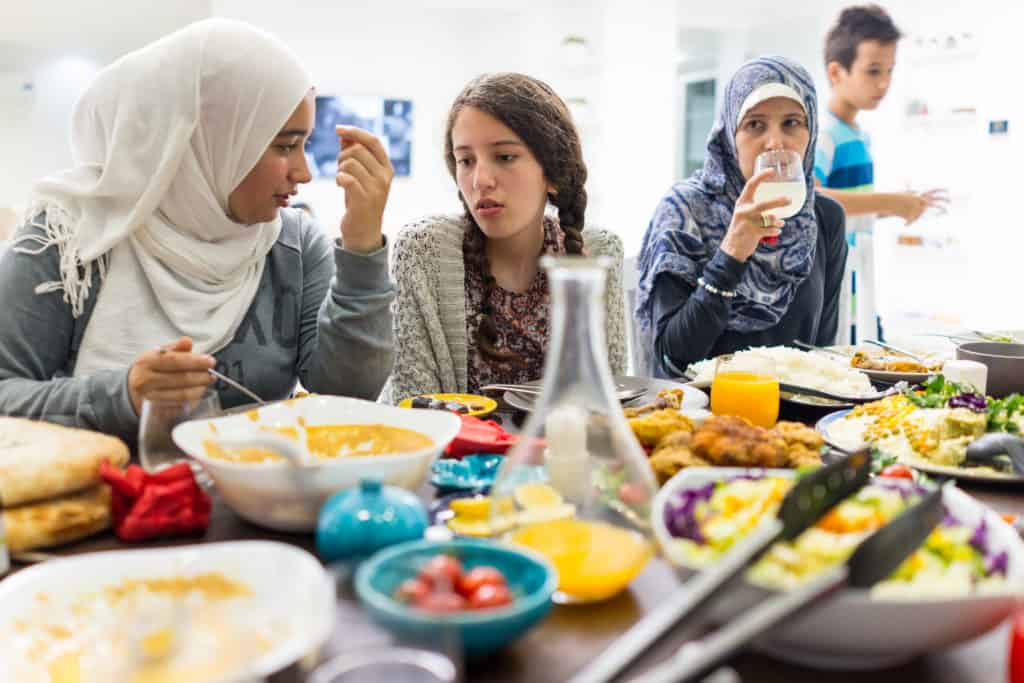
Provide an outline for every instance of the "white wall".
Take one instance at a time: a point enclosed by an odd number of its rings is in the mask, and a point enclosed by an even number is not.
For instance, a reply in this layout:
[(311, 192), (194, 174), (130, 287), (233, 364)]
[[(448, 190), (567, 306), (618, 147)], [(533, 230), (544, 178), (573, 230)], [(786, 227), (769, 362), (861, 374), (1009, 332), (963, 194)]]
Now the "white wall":
[[(583, 138), (584, 155), (590, 169), (588, 221), (623, 232), (628, 251), (635, 251), (655, 202), (673, 181), (675, 118), (672, 102), (673, 36), (674, 8), (669, 0), (653, 1), (650, 14), (623, 0), (560, 0), (553, 2), (526, 0), (511, 7), (505, 2), (349, 2), (333, 5), (307, 0), (294, 3), (283, 15), (280, 3), (263, 0), (213, 0), (207, 4), (211, 14), (241, 19), (269, 29), (290, 44), (312, 71), (319, 90), (323, 93), (384, 95), (411, 99), (415, 103), (412, 176), (395, 180), (384, 221), (390, 233), (412, 218), (435, 211), (460, 211), (456, 190), (441, 157), (444, 120), (452, 100), (470, 78), (488, 71), (518, 70), (547, 80), (566, 99), (584, 103), (572, 105)], [(37, 86), (47, 78), (42, 72), (4, 74), (0, 81), (0, 143), (6, 151), (0, 164), (0, 205), (23, 204), (34, 179), (71, 164), (66, 139), (72, 102), (85, 84), (58, 78), (55, 91)], [(343, 194), (331, 181), (318, 181), (305, 186), (299, 195), (313, 204), (325, 228), (333, 231), (343, 211)], [(570, 64), (559, 44), (569, 34), (587, 39), (587, 59)], [(37, 80), (36, 90), (26, 95), (17, 90), (22, 80)], [(114, 59), (109, 54), (97, 66)]]
[[(516, 70), (548, 80), (565, 97), (588, 90), (587, 76), (578, 77), (560, 63), (559, 43), (567, 33), (592, 34), (594, 23), (582, 3), (527, 6), (517, 10), (428, 7), (389, 3), (360, 6), (329, 7), (307, 2), (288, 12), (302, 20), (281, 22), (279, 2), (236, 0), (214, 0), (213, 13), (245, 20), (271, 30), (291, 45), (312, 72), (319, 91), (324, 93), (384, 95), (414, 100), (414, 126), (411, 176), (395, 179), (385, 216), (385, 230), (391, 233), (413, 218), (432, 212), (461, 211), (455, 186), (443, 161), (443, 133), (448, 110), (456, 95), (470, 79), (484, 72)], [(343, 194), (331, 180), (318, 180), (300, 189), (300, 197), (312, 202), (325, 229), (334, 230), (343, 212)]]
[[(674, 105), (677, 47), (674, 34), (680, 26), (720, 31), (716, 68), (725, 79), (747, 57), (766, 52), (781, 53), (805, 64), (816, 78), (823, 104), (829, 95), (820, 56), (825, 31), (845, 2), (731, 0), (715, 3), (661, 0), (640, 3), (623, 0), (527, 0), (514, 4), (502, 1), (360, 2), (331, 3), (301, 0), (287, 7), (265, 0), (191, 0), (183, 11), (160, 14), (133, 9), (140, 1), (111, 4), (131, 8), (115, 15), (123, 36), (116, 44), (93, 22), (82, 33), (110, 44), (98, 63), (111, 60), (115, 46), (121, 52), (206, 13), (235, 17), (266, 27), (291, 44), (311, 68), (321, 92), (385, 95), (413, 99), (415, 108), (412, 177), (396, 179), (385, 220), (389, 233), (410, 219), (429, 212), (460, 210), (455, 189), (441, 158), (444, 119), (453, 98), (469, 78), (486, 71), (519, 70), (547, 80), (566, 98), (587, 101), (575, 107), (590, 171), (588, 220), (620, 232), (629, 254), (635, 252), (655, 204), (674, 179), (679, 115)], [(879, 111), (861, 118), (875, 139), (877, 186), (882, 190), (939, 179), (943, 163), (983, 178), (972, 191), (973, 214), (958, 217), (967, 261), (964, 272), (944, 282), (996, 283), (1001, 291), (1014, 291), (1013, 275), (1024, 241), (1014, 205), (1024, 144), (1017, 129), (1024, 122), (1022, 96), (1013, 81), (1020, 58), (1016, 31), (1023, 10), (995, 0), (979, 0), (963, 9), (951, 0), (893, 0), (884, 3), (907, 32), (946, 26), (972, 26), (984, 34), (983, 48), (964, 82), (984, 93), (978, 126), (993, 118), (1010, 118), (1010, 135), (995, 139), (977, 131), (972, 143), (947, 162), (922, 162), (905, 152), (902, 112), (912, 80), (906, 62), (899, 66), (892, 92)], [(3, 58), (13, 52), (0, 25), (0, 206), (23, 203), (33, 179), (71, 163), (65, 138), (72, 100), (83, 81), (57, 72), (51, 60), (20, 61), (15, 49), (14, 70)], [(925, 288), (955, 316), (971, 312), (979, 326), (1016, 325), (1017, 310), (999, 297), (984, 297), (982, 306), (966, 295), (955, 301), (936, 287)], [(885, 276), (880, 288), (883, 309), (911, 300), (924, 301), (901, 279), (912, 256), (881, 246)], [(334, 230), (342, 212), (342, 193), (329, 182), (320, 182), (301, 191), (315, 205), (327, 230)], [(30, 26), (20, 25), (16, 37), (30, 45), (73, 45), (66, 25), (59, 40), (48, 39), (45, 31), (61, 14), (59, 0), (38, 0), (56, 9)], [(581, 64), (567, 64), (559, 44), (567, 34), (586, 37), (589, 57)], [(890, 237), (902, 231), (896, 220), (879, 223)], [(32, 93), (19, 90), (26, 80), (37, 83)], [(140, 15), (137, 26), (127, 26), (132, 14)]]

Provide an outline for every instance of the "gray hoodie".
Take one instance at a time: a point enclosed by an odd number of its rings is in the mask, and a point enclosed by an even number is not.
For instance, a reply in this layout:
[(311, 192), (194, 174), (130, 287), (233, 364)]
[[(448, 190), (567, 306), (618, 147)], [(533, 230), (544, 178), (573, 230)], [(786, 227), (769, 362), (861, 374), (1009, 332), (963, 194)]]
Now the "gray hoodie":
[[(376, 399), (392, 367), (394, 355), (390, 306), (395, 291), (388, 276), (387, 247), (366, 255), (345, 251), (337, 240), (333, 243), (302, 210), (284, 209), (280, 236), (270, 250), (257, 293), (231, 344), (214, 354), (219, 371), (249, 387), (266, 400), (287, 398), (299, 380), (310, 392)], [(27, 417), (112, 433), (134, 443), (139, 423), (127, 392), (128, 367), (100, 371), (86, 377), (72, 377), (78, 352), (101, 283), (96, 273), (84, 314), (75, 320), (62, 292), (35, 294), (38, 284), (60, 279), (58, 250), (54, 246), (35, 256), (17, 252), (13, 245), (0, 253), (0, 415)], [(224, 408), (249, 402), (243, 395), (219, 382), (216, 387)], [(24, 227), (15, 235), (15, 240), (37, 229)]]

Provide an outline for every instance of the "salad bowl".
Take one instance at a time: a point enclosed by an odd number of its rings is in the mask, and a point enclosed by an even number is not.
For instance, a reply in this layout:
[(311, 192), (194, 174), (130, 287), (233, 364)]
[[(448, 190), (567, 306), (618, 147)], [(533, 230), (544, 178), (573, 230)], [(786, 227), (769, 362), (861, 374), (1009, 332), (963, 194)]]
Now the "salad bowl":
[[(1003, 574), (977, 590), (957, 591), (922, 574), (898, 591), (844, 589), (818, 608), (797, 617), (757, 642), (755, 646), (776, 656), (810, 666), (829, 669), (873, 669), (891, 666), (919, 655), (965, 642), (992, 629), (1012, 613), (1024, 591), (1024, 545), (1015, 530), (995, 513), (955, 487), (945, 487), (942, 499), (949, 517), (971, 530), (971, 541), (985, 546), (985, 570)], [(652, 505), (652, 530), (665, 556), (686, 578), (695, 575), (702, 565), (670, 529), (678, 531), (679, 523), (672, 517), (680, 511), (680, 501), (720, 482), (728, 482), (741, 478), (793, 478), (792, 470), (754, 470), (734, 468), (690, 468), (683, 470), (661, 488)], [(769, 574), (751, 572), (718, 601), (709, 618), (721, 624), (778, 591), (762, 580)], [(888, 480), (875, 485), (898, 488), (917, 486), (912, 481)]]

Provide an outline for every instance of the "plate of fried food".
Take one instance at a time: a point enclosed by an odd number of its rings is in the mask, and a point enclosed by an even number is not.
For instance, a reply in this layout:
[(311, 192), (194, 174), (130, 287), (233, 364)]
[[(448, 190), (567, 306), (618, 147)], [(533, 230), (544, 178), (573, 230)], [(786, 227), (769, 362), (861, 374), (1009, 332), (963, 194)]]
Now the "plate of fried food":
[(903, 381), (915, 384), (923, 382), (942, 371), (945, 359), (941, 353), (931, 352), (923, 352), (915, 358), (868, 345), (841, 345), (826, 348), (831, 352), (848, 359), (850, 367), (862, 371), (873, 381), (892, 383)]
[(650, 456), (649, 462), (658, 480), (662, 484), (684, 468), (716, 466), (729, 467), (793, 468), (820, 464), (825, 442), (821, 434), (812, 428), (798, 422), (780, 421), (770, 429), (754, 425), (744, 418), (735, 416), (716, 416), (704, 411), (690, 413), (664, 409), (654, 411), (629, 419), (630, 428)]

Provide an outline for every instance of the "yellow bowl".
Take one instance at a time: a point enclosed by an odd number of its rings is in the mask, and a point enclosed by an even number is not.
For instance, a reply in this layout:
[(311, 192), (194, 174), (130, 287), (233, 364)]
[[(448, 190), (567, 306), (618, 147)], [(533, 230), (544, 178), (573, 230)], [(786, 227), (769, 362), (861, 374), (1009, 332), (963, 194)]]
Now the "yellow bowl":
[[(470, 409), (468, 413), (463, 414), (477, 417), (487, 415), (496, 410), (498, 404), (495, 400), (488, 397), (478, 395), (454, 393), (437, 393), (421, 395), (424, 397), (447, 402), (452, 402), (462, 404), (467, 406), (474, 405), (482, 406), (477, 409)], [(419, 397), (409, 397), (401, 401), (398, 405), (403, 408), (411, 408), (413, 399)]]

